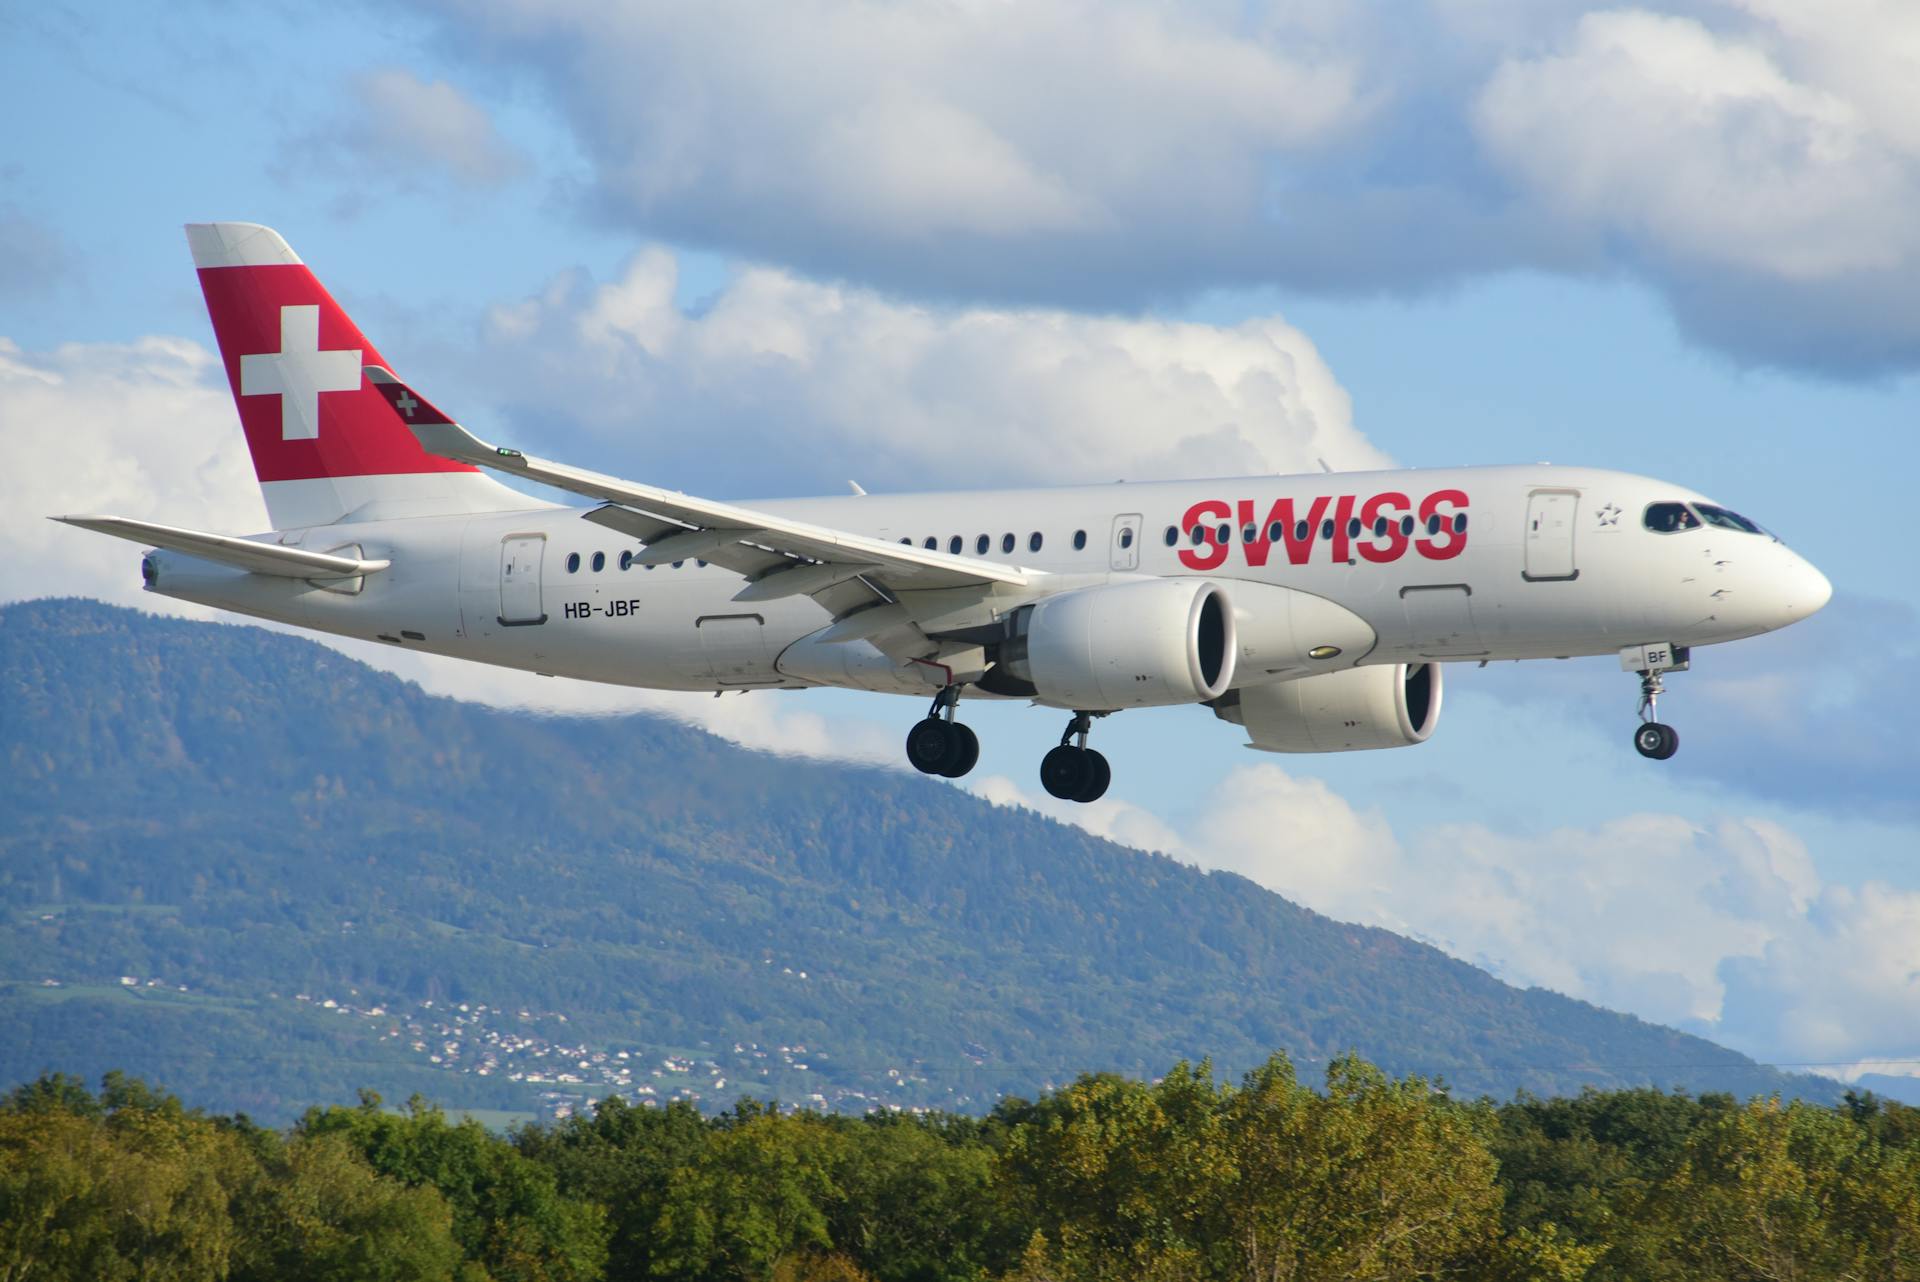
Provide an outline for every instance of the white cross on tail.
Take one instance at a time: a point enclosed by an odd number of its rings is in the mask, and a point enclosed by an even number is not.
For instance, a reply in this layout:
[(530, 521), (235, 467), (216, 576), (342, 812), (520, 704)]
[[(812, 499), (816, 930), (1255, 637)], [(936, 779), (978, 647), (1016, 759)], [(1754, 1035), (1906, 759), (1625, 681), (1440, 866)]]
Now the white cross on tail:
[(320, 393), (358, 390), (361, 384), (361, 353), (359, 349), (318, 350), (318, 305), (287, 305), (280, 308), (281, 340), (279, 353), (246, 354), (241, 357), (241, 393), (246, 396), (277, 394), (281, 396), (282, 440), (316, 439), (319, 435), (318, 398)]

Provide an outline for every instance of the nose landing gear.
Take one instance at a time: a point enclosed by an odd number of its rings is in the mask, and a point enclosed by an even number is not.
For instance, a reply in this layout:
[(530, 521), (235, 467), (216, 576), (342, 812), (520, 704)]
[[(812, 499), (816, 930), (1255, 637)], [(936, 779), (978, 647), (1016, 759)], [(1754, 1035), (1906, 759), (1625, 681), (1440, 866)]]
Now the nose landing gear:
[(1678, 751), (1679, 737), (1675, 728), (1657, 721), (1657, 697), (1664, 692), (1663, 676), (1665, 672), (1687, 670), (1690, 665), (1688, 648), (1661, 644), (1629, 647), (1621, 651), (1622, 668), (1637, 672), (1641, 679), (1641, 690), (1638, 711), (1642, 724), (1634, 731), (1633, 740), (1636, 751), (1645, 758), (1665, 761)]
[(1040, 771), (1042, 785), (1049, 794), (1060, 799), (1088, 803), (1103, 797), (1111, 781), (1111, 768), (1104, 755), (1086, 746), (1092, 716), (1105, 714), (1077, 711), (1063, 734), (1060, 745), (1050, 750), (1042, 760)]
[(953, 719), (959, 695), (959, 686), (947, 686), (936, 695), (927, 716), (914, 725), (907, 736), (906, 749), (909, 762), (923, 773), (959, 778), (970, 772), (977, 763), (980, 751), (977, 735), (966, 725)]

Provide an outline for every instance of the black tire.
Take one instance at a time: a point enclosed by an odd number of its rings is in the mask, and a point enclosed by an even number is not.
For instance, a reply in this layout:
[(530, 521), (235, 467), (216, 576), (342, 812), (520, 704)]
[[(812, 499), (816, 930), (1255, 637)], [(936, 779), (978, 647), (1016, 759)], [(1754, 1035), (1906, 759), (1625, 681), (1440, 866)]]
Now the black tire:
[(906, 751), (909, 762), (918, 770), (927, 774), (944, 774), (950, 761), (954, 760), (959, 743), (948, 722), (929, 716), (918, 722), (910, 729), (906, 742)]
[(1098, 800), (1108, 789), (1112, 776), (1111, 767), (1104, 755), (1095, 750), (1087, 749), (1086, 754), (1091, 767), (1087, 784), (1075, 795), (1076, 802), (1089, 803)]
[(1087, 750), (1064, 744), (1051, 749), (1043, 758), (1040, 769), (1042, 786), (1050, 795), (1063, 800), (1076, 800), (1089, 781), (1093, 768)]
[(969, 773), (977, 763), (980, 753), (978, 737), (967, 724), (956, 722), (946, 722), (954, 745), (950, 760), (937, 772), (948, 778), (960, 778)]
[(1634, 734), (1634, 747), (1644, 757), (1655, 760), (1665, 760), (1671, 758), (1677, 751), (1679, 741), (1677, 732), (1673, 727), (1659, 723), (1649, 722), (1638, 727)]

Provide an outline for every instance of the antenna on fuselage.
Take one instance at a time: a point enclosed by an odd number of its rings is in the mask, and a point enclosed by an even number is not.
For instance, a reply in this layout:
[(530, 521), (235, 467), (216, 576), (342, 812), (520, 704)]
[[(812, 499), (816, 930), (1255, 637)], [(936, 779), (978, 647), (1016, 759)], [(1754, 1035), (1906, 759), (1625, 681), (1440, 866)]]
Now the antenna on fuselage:
[(1332, 468), (1323, 457), (1317, 457), (1316, 461), (1323, 472), (1330, 474), (1336, 470)]

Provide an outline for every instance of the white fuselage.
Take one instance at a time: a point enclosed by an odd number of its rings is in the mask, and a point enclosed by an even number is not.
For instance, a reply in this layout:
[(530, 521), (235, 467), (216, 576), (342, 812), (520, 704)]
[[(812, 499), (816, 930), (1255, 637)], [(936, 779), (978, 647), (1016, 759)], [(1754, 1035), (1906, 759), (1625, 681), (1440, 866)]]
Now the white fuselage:
[[(800, 499), (756, 504), (762, 511), (921, 547), (952, 548), (1045, 573), (1049, 591), (1133, 576), (1184, 576), (1286, 587), (1331, 601), (1365, 620), (1372, 642), (1342, 665), (1614, 654), (1633, 644), (1705, 645), (1754, 635), (1801, 619), (1824, 604), (1829, 588), (1818, 572), (1772, 536), (1711, 525), (1662, 534), (1642, 524), (1649, 503), (1705, 500), (1681, 487), (1629, 474), (1581, 468), (1514, 466), (1221, 479), (1040, 489)], [(158, 592), (290, 624), (508, 667), (633, 686), (694, 690), (840, 685), (905, 692), (930, 688), (882, 662), (828, 673), (795, 648), (831, 621), (807, 595), (742, 604), (740, 575), (698, 562), (621, 569), (640, 543), (584, 518), (586, 510), (529, 503), (527, 510), (339, 524), (264, 537), (322, 552), (349, 546), (392, 567), (348, 585), (249, 574), (164, 550), (150, 555), (149, 586)]]

